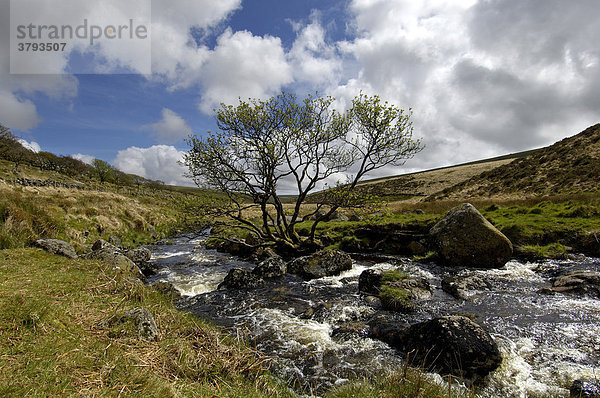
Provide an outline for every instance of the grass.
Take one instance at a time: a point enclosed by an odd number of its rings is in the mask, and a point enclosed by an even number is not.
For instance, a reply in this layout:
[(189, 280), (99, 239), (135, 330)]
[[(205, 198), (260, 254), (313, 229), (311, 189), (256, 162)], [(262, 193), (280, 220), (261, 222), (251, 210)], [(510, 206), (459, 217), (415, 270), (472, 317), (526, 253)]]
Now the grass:
[(119, 237), (125, 246), (134, 246), (171, 235), (177, 229), (193, 224), (199, 220), (185, 212), (184, 200), (191, 195), (174, 192), (167, 195), (130, 195), (123, 193), (96, 191), (83, 191), (60, 188), (34, 188), (15, 186), (0, 182), (0, 249), (27, 247), (35, 240), (41, 237), (59, 238), (70, 242), (80, 251), (100, 237), (106, 239), (112, 235)]
[[(294, 395), (285, 386), (278, 384), (267, 371), (267, 359), (246, 346), (241, 338), (230, 337), (195, 317), (182, 313), (174, 308), (168, 297), (129, 278), (109, 265), (89, 260), (71, 260), (35, 249), (0, 250), (0, 272), (3, 276), (0, 287), (0, 396), (154, 396), (169, 397), (182, 396), (285, 397)], [(116, 314), (135, 307), (146, 307), (154, 316), (160, 331), (157, 341), (139, 341), (136, 333), (115, 334), (106, 321)]]
[(384, 308), (395, 311), (406, 312), (411, 312), (414, 308), (413, 298), (411, 292), (407, 289), (402, 287), (399, 283), (410, 276), (397, 270), (390, 270), (385, 272), (382, 275), (379, 297)]

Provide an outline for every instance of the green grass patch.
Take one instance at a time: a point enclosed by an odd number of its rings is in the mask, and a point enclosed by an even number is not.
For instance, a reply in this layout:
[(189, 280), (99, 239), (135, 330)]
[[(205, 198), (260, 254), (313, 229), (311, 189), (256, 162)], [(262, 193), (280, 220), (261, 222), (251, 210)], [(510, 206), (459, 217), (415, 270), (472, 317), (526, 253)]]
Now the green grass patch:
[[(0, 252), (0, 328), (0, 396), (146, 396), (159, 397), (197, 396), (260, 397), (268, 396), (283, 397), (292, 396), (287, 387), (277, 384), (266, 371), (266, 359), (246, 346), (243, 342), (228, 336), (201, 320), (178, 311), (166, 296), (113, 270), (111, 266), (95, 261), (77, 259), (71, 260), (35, 249), (13, 249)], [(147, 308), (154, 316), (160, 331), (158, 341), (139, 341), (136, 333), (115, 333), (106, 323), (113, 315), (135, 307)]]
[(554, 243), (542, 246), (538, 245), (526, 245), (520, 248), (520, 254), (528, 258), (539, 259), (564, 259), (567, 255), (567, 248), (563, 245), (559, 243)]

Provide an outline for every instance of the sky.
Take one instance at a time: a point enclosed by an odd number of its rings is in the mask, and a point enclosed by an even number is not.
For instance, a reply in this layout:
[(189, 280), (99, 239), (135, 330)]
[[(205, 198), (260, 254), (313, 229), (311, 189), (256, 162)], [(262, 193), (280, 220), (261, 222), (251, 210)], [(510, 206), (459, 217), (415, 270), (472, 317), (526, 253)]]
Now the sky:
[(202, 136), (216, 129), (213, 110), (221, 103), (235, 104), (239, 98), (267, 98), (284, 90), (303, 96), (314, 92), (335, 97), (339, 106), (347, 105), (358, 93), (377, 94), (404, 109), (413, 108), (414, 136), (422, 138), (426, 148), (400, 168), (384, 168), (369, 177), (392, 175), (465, 162), (545, 146), (600, 122), (600, 7), (598, 0), (318, 0), (109, 0), (99, 1), (45, 0), (43, 7), (38, 0), (12, 0), (34, 20), (42, 21), (54, 12), (74, 23), (90, 16), (109, 24), (127, 15), (149, 20), (151, 39), (147, 49), (137, 43), (121, 41), (117, 47), (101, 42), (92, 47), (80, 42), (70, 50), (27, 64), (42, 70), (43, 74), (9, 73), (12, 53), (10, 43), (14, 23), (9, 0), (0, 0), (0, 121), (33, 148), (90, 161), (97, 157), (124, 171), (173, 184), (190, 185), (179, 162), (188, 147), (184, 140), (191, 133)]

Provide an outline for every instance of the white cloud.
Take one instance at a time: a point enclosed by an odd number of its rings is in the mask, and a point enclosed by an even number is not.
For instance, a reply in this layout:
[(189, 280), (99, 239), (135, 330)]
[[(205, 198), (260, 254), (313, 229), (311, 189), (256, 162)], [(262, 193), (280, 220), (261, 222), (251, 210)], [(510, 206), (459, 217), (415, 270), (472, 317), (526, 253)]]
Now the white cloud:
[(94, 156), (78, 153), (76, 154), (71, 155), (71, 157), (77, 160), (79, 160), (89, 165), (91, 165), (96, 158)]
[(112, 163), (115, 167), (124, 172), (138, 175), (147, 178), (155, 180), (159, 180), (171, 185), (194, 185), (191, 180), (182, 175), (188, 170), (177, 162), (183, 159), (185, 152), (177, 150), (174, 146), (156, 145), (148, 148), (141, 148), (133, 146), (123, 150), (118, 151), (116, 158)]
[[(412, 107), (416, 135), (424, 137), (425, 150), (407, 163), (407, 167), (427, 168), (487, 157), (549, 144), (563, 137), (577, 133), (600, 119), (600, 100), (596, 88), (600, 73), (600, 42), (592, 38), (600, 36), (600, 25), (594, 22), (595, 1), (587, 0), (577, 7), (558, 0), (505, 0), (477, 1), (433, 0), (422, 2), (403, 0), (376, 1), (370, 0), (352, 0), (348, 9), (353, 17), (352, 27), (356, 38), (337, 44), (344, 54), (354, 59), (354, 69), (347, 66), (348, 60), (344, 57), (346, 75), (342, 84), (331, 86), (328, 90), (344, 105), (361, 90), (370, 94), (376, 94), (404, 108)], [(403, 170), (386, 170), (397, 174)]]
[(283, 85), (293, 82), (292, 70), (286, 59), (280, 38), (268, 36), (262, 37), (253, 35), (247, 31), (241, 31), (234, 33), (228, 28), (217, 40), (217, 45), (204, 67), (201, 78), (204, 91), (199, 107), (203, 112), (208, 113), (222, 102), (229, 104), (237, 103), (239, 96), (243, 99), (251, 98), (265, 98), (280, 90)]
[(289, 60), (293, 66), (294, 76), (297, 81), (307, 82), (314, 86), (337, 84), (342, 71), (342, 61), (339, 57), (335, 45), (326, 43), (325, 37), (326, 33), (318, 19), (318, 14), (313, 13), (311, 23), (303, 27), (297, 23), (293, 23), (293, 27), (297, 32), (297, 37), (288, 55)]
[(10, 91), (0, 90), (0, 119), (4, 125), (12, 129), (24, 131), (27, 131), (39, 124), (41, 120), (37, 113), (36, 107), (30, 100), (21, 100), (16, 97)]
[(33, 141), (29, 142), (27, 140), (20, 138), (16, 140), (25, 148), (33, 152), (37, 153), (41, 151), (41, 147), (38, 143)]
[(157, 140), (162, 143), (174, 143), (191, 134), (191, 129), (187, 124), (183, 118), (173, 111), (167, 108), (162, 108), (162, 120), (142, 127), (142, 128), (152, 131)]

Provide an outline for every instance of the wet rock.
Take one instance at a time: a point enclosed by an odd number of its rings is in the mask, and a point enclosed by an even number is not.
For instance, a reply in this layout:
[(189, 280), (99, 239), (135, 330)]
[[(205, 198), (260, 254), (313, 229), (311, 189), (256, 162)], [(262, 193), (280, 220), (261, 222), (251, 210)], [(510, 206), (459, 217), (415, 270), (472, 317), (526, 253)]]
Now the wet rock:
[(490, 372), (497, 368), (501, 364), (502, 358), (498, 346), (487, 331), (467, 317), (454, 315), (437, 318), (413, 325), (396, 335), (392, 334), (390, 344), (405, 352), (410, 352), (411, 363), (422, 365), (428, 370), (432, 370), (442, 374), (451, 374), (462, 378), (470, 382), (479, 382)]
[(490, 290), (491, 286), (488, 282), (479, 276), (475, 275), (469, 275), (467, 276), (451, 276), (443, 279), (441, 284), (442, 290), (458, 299), (466, 300), (478, 291)]
[(570, 398), (600, 398), (600, 380), (586, 379), (578, 379), (573, 382), (570, 391)]
[(443, 261), (449, 265), (485, 268), (495, 268), (502, 267), (512, 256), (513, 248), (509, 239), (498, 230), (487, 220), (470, 203), (464, 203), (448, 212), (430, 231), (430, 235)]
[(426, 246), (420, 242), (415, 241), (411, 241), (407, 246), (408, 250), (414, 255), (420, 256), (426, 254), (428, 250)]
[(401, 279), (390, 281), (383, 281), (379, 295), (383, 308), (391, 311), (404, 312), (409, 312), (414, 311), (416, 302), (420, 300), (424, 300), (431, 297), (433, 289), (429, 283), (425, 278), (419, 278), (407, 277)]
[(259, 287), (264, 285), (264, 280), (259, 277), (258, 276), (248, 272), (246, 269), (235, 268), (231, 269), (222, 282), (218, 285), (218, 289), (251, 289)]
[(542, 293), (548, 294), (557, 293), (577, 295), (600, 298), (600, 272), (594, 271), (589, 271), (579, 270), (569, 272), (554, 279), (552, 286), (547, 288), (542, 289)]
[(253, 255), (256, 249), (255, 247), (249, 244), (243, 239), (236, 238), (232, 238), (232, 239), (220, 242), (217, 249), (220, 251), (224, 252), (243, 258), (247, 258)]
[(78, 257), (72, 245), (62, 240), (54, 239), (47, 239), (39, 239), (34, 242), (35, 246), (52, 253), (65, 256), (69, 258), (74, 259)]
[(143, 340), (156, 340), (158, 336), (159, 331), (151, 312), (145, 308), (134, 308), (124, 312), (122, 315), (111, 318), (108, 322), (109, 327), (111, 327), (109, 334), (110, 337), (119, 337), (128, 334), (129, 331), (134, 330), (137, 332), (138, 339)]
[(314, 279), (329, 276), (337, 275), (343, 271), (348, 270), (352, 268), (352, 259), (348, 254), (338, 250), (322, 250), (311, 255), (298, 258), (289, 262), (287, 266), (288, 272), (300, 275), (306, 279)]
[(383, 271), (376, 269), (367, 269), (361, 273), (359, 277), (359, 291), (375, 295), (379, 294), (381, 286), (381, 282)]
[(359, 322), (347, 322), (334, 329), (332, 332), (332, 337), (340, 341), (344, 341), (349, 340), (354, 337), (368, 337), (370, 333), (370, 327), (366, 324)]
[(252, 270), (252, 274), (264, 279), (268, 279), (280, 277), (286, 274), (287, 268), (285, 261), (279, 256), (275, 255), (261, 262)]
[(376, 296), (369, 295), (364, 298), (364, 301), (368, 304), (375, 308), (380, 308), (382, 305), (381, 300)]

